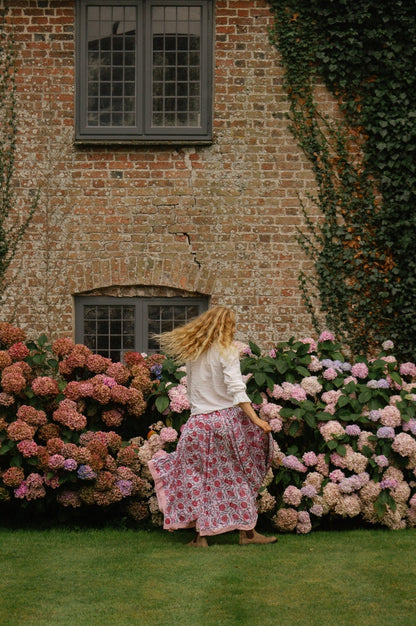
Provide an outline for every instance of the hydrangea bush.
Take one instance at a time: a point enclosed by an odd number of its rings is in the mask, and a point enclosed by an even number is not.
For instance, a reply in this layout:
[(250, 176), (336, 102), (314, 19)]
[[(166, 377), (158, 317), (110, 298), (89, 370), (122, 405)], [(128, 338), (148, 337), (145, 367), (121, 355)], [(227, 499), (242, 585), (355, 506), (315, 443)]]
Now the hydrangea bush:
[[(45, 335), (34, 341), (26, 341), (22, 330), (0, 322), (0, 499), (4, 512), (12, 504), (27, 507), (36, 502), (67, 511), (97, 509), (128, 516), (137, 523), (148, 519), (158, 527), (162, 522), (147, 462), (160, 449), (174, 450), (182, 426), (189, 417), (185, 369), (160, 355), (126, 354), (125, 363), (115, 363), (64, 337), (49, 345)], [(258, 498), (259, 513), (281, 532), (306, 533), (333, 520), (349, 520), (361, 524), (378, 524), (394, 529), (416, 525), (416, 364), (396, 362), (393, 343), (386, 340), (378, 356), (346, 358), (331, 334), (325, 331), (318, 339), (308, 338), (280, 343), (265, 356), (255, 344), (239, 344), (242, 370), (249, 394), (260, 414), (273, 427), (274, 459)]]

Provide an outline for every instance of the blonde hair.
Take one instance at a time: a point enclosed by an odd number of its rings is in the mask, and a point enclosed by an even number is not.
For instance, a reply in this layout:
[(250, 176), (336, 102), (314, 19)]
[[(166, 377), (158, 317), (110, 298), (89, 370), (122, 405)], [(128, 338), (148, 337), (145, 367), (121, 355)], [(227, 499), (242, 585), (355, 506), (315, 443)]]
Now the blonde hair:
[(194, 360), (207, 350), (216, 342), (220, 349), (225, 351), (231, 347), (233, 342), (235, 327), (235, 313), (230, 309), (221, 306), (217, 306), (209, 310), (182, 326), (178, 327), (171, 331), (154, 336), (159, 341), (162, 350), (177, 361), (182, 362)]

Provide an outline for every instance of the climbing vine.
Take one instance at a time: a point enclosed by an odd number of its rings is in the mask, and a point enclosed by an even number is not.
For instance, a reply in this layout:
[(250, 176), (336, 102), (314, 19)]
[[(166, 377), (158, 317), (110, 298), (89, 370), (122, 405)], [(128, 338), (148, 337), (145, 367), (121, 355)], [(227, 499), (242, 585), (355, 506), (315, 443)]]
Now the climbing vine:
[[(285, 87), (289, 98), (291, 130), (313, 167), (318, 191), (313, 199), (322, 214), (322, 220), (314, 221), (303, 208), (308, 228), (299, 234), (299, 242), (313, 261), (315, 272), (312, 280), (301, 274), (299, 283), (316, 326), (314, 298), (318, 300), (327, 325), (355, 351), (370, 350), (383, 339), (392, 339), (401, 358), (416, 358), (416, 256), (414, 248), (416, 240), (416, 106), (415, 102), (416, 28), (413, 3), (397, 0), (386, 3), (369, 0), (269, 0), (274, 17), (271, 40), (280, 52), (285, 73)], [(321, 114), (316, 94), (317, 82), (323, 82), (339, 103), (340, 119), (330, 119)]]
[(25, 215), (20, 215), (16, 208), (16, 197), (14, 179), (18, 126), (16, 108), (16, 70), (17, 60), (13, 34), (7, 22), (7, 6), (0, 13), (0, 305), (2, 295), (7, 285), (7, 271), (36, 208), (39, 200), (39, 192), (35, 191)]

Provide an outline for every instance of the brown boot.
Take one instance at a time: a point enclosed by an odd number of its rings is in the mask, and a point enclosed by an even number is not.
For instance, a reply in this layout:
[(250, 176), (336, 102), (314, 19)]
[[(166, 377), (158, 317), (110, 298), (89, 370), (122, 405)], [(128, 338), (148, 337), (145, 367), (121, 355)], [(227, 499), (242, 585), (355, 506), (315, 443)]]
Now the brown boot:
[(208, 547), (208, 543), (206, 537), (201, 537), (198, 533), (194, 539), (186, 545), (196, 547), (201, 547), (206, 548)]
[(255, 529), (248, 531), (240, 531), (239, 536), (239, 545), (260, 544), (269, 544), (277, 542), (277, 538), (273, 536), (271, 537), (266, 536), (259, 534)]

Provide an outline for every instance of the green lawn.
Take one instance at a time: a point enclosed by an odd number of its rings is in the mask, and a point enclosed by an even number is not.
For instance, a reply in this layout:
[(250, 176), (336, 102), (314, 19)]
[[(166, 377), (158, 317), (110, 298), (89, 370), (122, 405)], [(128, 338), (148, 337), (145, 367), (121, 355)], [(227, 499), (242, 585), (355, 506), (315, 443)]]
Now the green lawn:
[(401, 531), (375, 530), (353, 530), (338, 532), (316, 532), (307, 536), (281, 535), (276, 545), (239, 547), (237, 533), (210, 539), (209, 549), (196, 549), (184, 545), (193, 536), (187, 532), (138, 531), (113, 529), (83, 530), (13, 530), (0, 528), (0, 625), (5, 626), (53, 626), (168, 625), (200, 626), (219, 625), (377, 625), (416, 625), (416, 529)]

